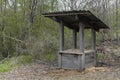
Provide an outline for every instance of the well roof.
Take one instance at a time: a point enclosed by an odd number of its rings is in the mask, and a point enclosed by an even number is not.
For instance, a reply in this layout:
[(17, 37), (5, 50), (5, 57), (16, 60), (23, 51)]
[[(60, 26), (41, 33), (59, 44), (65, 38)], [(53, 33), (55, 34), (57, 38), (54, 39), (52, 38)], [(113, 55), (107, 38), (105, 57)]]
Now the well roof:
[(88, 11), (84, 10), (81, 10), (77, 11), (68, 11), (54, 12), (44, 13), (42, 14), (46, 17), (48, 17), (58, 22), (63, 21), (64, 25), (71, 29), (77, 29), (75, 30), (79, 31), (79, 22), (81, 22), (85, 24), (86, 25), (85, 28), (88, 29), (93, 28), (97, 31), (99, 31), (99, 29), (105, 29), (110, 28), (108, 26), (93, 14), (89, 11), (87, 10)]

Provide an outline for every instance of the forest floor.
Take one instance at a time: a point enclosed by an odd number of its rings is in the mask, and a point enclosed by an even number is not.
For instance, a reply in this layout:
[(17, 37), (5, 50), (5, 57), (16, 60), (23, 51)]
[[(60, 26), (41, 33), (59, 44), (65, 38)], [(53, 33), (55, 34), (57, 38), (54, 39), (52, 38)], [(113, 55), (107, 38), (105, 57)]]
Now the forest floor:
[[(51, 66), (50, 66), (46, 64), (41, 61), (35, 61), (34, 63), (30, 63), (30, 64), (23, 65), (12, 70), (8, 72), (4, 72), (0, 73), (0, 80), (120, 80), (120, 65), (116, 66), (113, 66), (113, 64), (110, 68), (110, 66), (96, 67), (88, 68), (81, 72), (80, 72), (76, 70), (69, 70), (59, 69), (55, 67)], [(115, 49), (113, 50), (119, 51), (120, 49), (120, 48), (117, 48), (117, 50)], [(108, 49), (107, 51), (111, 50), (108, 48), (107, 48)], [(114, 53), (118, 53), (120, 52), (116, 52)]]
[(39, 63), (39, 64), (37, 63), (33, 63), (35, 64), (25, 65), (20, 67), (13, 70), (9, 72), (0, 73), (0, 80), (120, 80), (120, 67), (95, 67), (89, 68), (82, 72), (81, 72), (74, 70), (67, 70), (59, 69), (52, 67), (49, 69), (48, 70), (48, 66), (44, 64)]

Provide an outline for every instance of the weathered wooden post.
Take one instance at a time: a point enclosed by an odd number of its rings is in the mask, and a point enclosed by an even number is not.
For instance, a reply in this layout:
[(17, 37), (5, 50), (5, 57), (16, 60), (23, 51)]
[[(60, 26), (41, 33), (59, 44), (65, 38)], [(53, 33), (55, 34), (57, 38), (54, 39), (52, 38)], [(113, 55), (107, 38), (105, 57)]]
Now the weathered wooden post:
[[(63, 21), (60, 21), (60, 51), (63, 51), (64, 49), (64, 26)], [(62, 62), (61, 64), (62, 60), (61, 62), (62, 58), (62, 54), (59, 53), (58, 56), (58, 64), (59, 68), (62, 68)]]
[(63, 21), (60, 21), (60, 51), (63, 51), (64, 49), (64, 28)]
[(74, 28), (73, 30), (73, 49), (76, 49), (77, 47), (77, 32)]
[[(80, 51), (83, 54), (81, 56), (79, 55), (78, 59), (79, 58), (79, 61), (81, 61), (79, 63), (81, 62), (81, 67), (80, 70), (83, 70), (85, 68), (85, 54), (84, 54), (84, 25), (81, 22), (79, 22), (79, 32), (80, 32)], [(81, 58), (80, 58), (81, 57)], [(81, 60), (80, 60), (81, 59)]]
[(95, 49), (96, 41), (96, 31), (93, 29), (91, 29), (92, 34), (91, 32), (92, 36), (91, 34), (92, 42), (92, 49), (94, 52), (94, 66), (96, 66), (97, 60), (96, 47)]
[(96, 33), (94, 29), (91, 29), (92, 35), (91, 34), (92, 42), (92, 50), (96, 50), (95, 49), (96, 37)]

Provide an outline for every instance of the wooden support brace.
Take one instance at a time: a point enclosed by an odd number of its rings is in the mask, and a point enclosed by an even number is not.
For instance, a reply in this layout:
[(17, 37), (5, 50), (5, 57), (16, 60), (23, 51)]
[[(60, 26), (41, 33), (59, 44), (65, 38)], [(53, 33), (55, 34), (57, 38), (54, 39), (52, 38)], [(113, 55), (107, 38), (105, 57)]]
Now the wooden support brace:
[(96, 45), (96, 31), (93, 29), (91, 29), (92, 35), (91, 34), (92, 38), (91, 36), (92, 40), (92, 50), (94, 50), (94, 66), (98, 65), (97, 64), (97, 57), (95, 45)]
[(79, 27), (80, 35), (80, 51), (83, 53), (81, 57), (82, 66), (81, 66), (80, 70), (84, 70), (85, 66), (85, 60), (84, 47), (84, 28), (85, 26), (81, 23), (79, 23)]
[(63, 51), (64, 49), (64, 28), (63, 21), (60, 21), (60, 51)]
[[(60, 23), (60, 51), (63, 51), (64, 49), (64, 26), (62, 20)], [(59, 68), (62, 68), (62, 54), (58, 53), (58, 64)]]
[(91, 33), (92, 31), (92, 36), (91, 34), (92, 38), (91, 36), (92, 40), (92, 50), (96, 50), (95, 49), (96, 37), (96, 33), (94, 29), (92, 29)]
[(76, 49), (77, 47), (77, 32), (74, 28), (73, 33), (73, 48)]
[(59, 51), (58, 56), (58, 67), (61, 68), (62, 68), (62, 55)]

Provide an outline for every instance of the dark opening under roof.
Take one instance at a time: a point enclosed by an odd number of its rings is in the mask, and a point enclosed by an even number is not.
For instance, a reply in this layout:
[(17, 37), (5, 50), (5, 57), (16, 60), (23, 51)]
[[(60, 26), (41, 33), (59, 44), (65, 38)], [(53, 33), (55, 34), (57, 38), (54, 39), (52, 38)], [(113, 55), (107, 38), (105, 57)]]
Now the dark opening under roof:
[(85, 24), (85, 27), (86, 29), (93, 28), (97, 31), (99, 31), (99, 29), (105, 29), (109, 28), (107, 25), (94, 15), (89, 11), (81, 10), (79, 11), (68, 11), (56, 12), (44, 13), (42, 14), (46, 17), (48, 17), (58, 22), (63, 21), (64, 25), (71, 29), (77, 29), (75, 30), (79, 31), (79, 22), (81, 22)]

